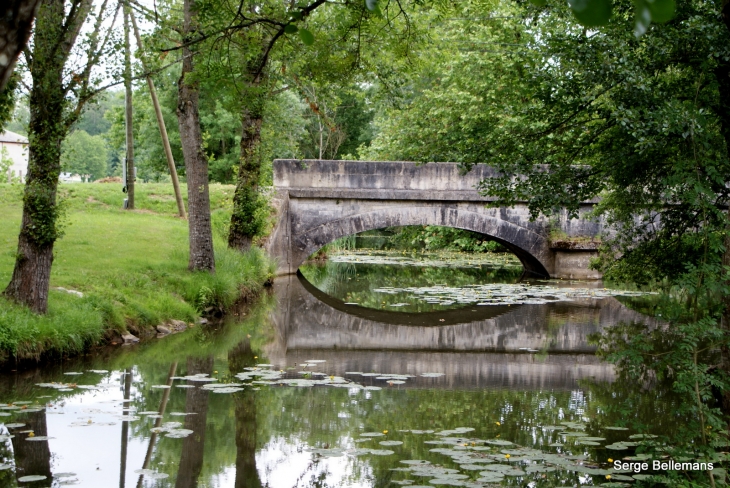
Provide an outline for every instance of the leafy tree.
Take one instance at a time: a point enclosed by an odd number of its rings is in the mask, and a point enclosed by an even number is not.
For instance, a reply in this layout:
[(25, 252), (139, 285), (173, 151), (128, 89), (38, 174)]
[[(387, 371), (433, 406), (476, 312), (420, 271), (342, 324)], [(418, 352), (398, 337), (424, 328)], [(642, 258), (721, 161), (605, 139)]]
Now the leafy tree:
[[(107, 50), (108, 36), (101, 37), (103, 21), (109, 16), (106, 1), (95, 10), (95, 21), (86, 39), (85, 53), (72, 53), (84, 24), (94, 9), (91, 0), (44, 0), (39, 9), (31, 48), (25, 51), (25, 58), (32, 80), (29, 103), (30, 110), (29, 135), (29, 167), (24, 194), (22, 222), (14, 271), (10, 282), (4, 293), (9, 298), (25, 304), (38, 313), (46, 313), (54, 243), (60, 234), (57, 223), (59, 212), (56, 195), (60, 170), (61, 142), (79, 116), (85, 103), (96, 94), (92, 77), (92, 69)], [(73, 58), (75, 63), (82, 59), (82, 66), (68, 66), (69, 61)]]
[[(616, 1), (614, 15), (607, 26), (589, 31), (571, 20), (572, 14), (564, 5), (550, 3), (541, 10), (519, 4), (510, 7), (515, 20), (489, 30), (472, 21), (467, 29), (445, 30), (452, 48), (445, 47), (441, 65), (424, 61), (423, 68), (410, 78), (414, 87), (401, 99), (404, 106), (389, 110), (393, 119), (380, 118), (381, 131), (370, 152), (397, 158), (464, 161), (466, 168), (482, 162), (496, 166), (502, 175), (483, 182), (483, 193), (499, 197), (495, 205), (507, 206), (526, 201), (534, 216), (564, 210), (574, 216), (584, 200), (601, 197), (596, 212), (616, 231), (607, 237), (601, 266), (606, 277), (643, 283), (664, 279), (678, 306), (663, 315), (672, 319), (673, 331), (660, 346), (631, 338), (613, 357), (630, 363), (640, 359), (658, 367), (657, 374), (674, 376), (674, 388), (683, 394), (704, 424), (717, 424), (717, 413), (712, 407), (712, 388), (724, 391), (723, 412), (730, 413), (730, 393), (726, 380), (730, 367), (729, 333), (730, 302), (725, 265), (730, 264), (730, 242), (724, 242), (728, 221), (725, 212), (730, 174), (730, 60), (727, 4), (687, 1), (678, 4), (674, 19), (663, 25), (651, 26), (639, 38), (631, 31), (633, 4)], [(700, 351), (722, 349), (721, 368), (713, 367), (715, 360)], [(704, 430), (691, 442), (709, 448)], [(686, 359), (671, 364), (653, 359), (658, 356)]]
[(63, 142), (61, 153), (61, 167), (62, 171), (81, 175), (85, 181), (92, 181), (100, 178), (106, 175), (107, 171), (108, 152), (106, 143), (102, 136), (93, 136), (82, 130), (73, 131)]
[(122, 91), (112, 91), (110, 90), (102, 94), (91, 103), (87, 105), (74, 127), (77, 130), (82, 130), (93, 136), (107, 133), (111, 126), (111, 121), (104, 115), (114, 107), (122, 107), (124, 102)]

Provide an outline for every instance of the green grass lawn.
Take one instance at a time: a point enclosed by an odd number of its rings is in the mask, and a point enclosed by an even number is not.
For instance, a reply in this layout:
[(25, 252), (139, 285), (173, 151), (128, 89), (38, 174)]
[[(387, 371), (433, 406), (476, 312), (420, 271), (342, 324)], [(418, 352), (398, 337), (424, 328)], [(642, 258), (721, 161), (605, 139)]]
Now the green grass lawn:
[[(225, 227), (230, 214), (233, 186), (211, 185), (211, 197), (216, 245), (216, 274), (187, 271), (188, 253), (188, 223), (178, 217), (171, 186), (163, 184), (138, 184), (136, 191), (136, 211), (121, 210), (123, 195), (120, 184), (63, 184), (58, 191), (67, 212), (63, 221), (65, 234), (55, 245), (48, 314), (40, 317), (7, 300), (0, 298), (0, 360), (19, 358), (38, 358), (47, 353), (73, 354), (102, 341), (108, 331), (140, 331), (171, 319), (193, 321), (207, 306), (228, 307), (245, 291), (256, 291), (271, 276), (272, 266), (258, 249), (244, 255), (227, 249), (224, 244)], [(13, 269), (22, 210), (22, 185), (0, 185), (0, 291), (9, 281)], [(83, 298), (53, 289), (57, 287), (76, 290), (84, 294)]]

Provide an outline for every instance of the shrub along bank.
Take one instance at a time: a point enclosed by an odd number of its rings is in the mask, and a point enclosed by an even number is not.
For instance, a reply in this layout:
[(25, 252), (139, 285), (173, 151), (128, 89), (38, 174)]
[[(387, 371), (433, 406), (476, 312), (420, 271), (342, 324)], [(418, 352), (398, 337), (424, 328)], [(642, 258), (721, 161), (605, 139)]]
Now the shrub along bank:
[[(233, 186), (211, 185), (211, 207), (213, 214), (217, 269), (215, 274), (188, 271), (188, 237), (187, 222), (176, 217), (176, 205), (170, 184), (140, 184), (135, 187), (136, 210), (127, 211), (120, 209), (124, 195), (119, 184), (61, 184), (59, 193), (65, 213), (63, 220), (64, 235), (55, 245), (48, 315), (39, 316), (0, 296), (0, 360), (38, 358), (47, 354), (75, 354), (103, 341), (115, 332), (131, 331), (140, 332), (172, 319), (192, 322), (209, 306), (225, 308), (231, 305), (243, 294), (255, 294), (272, 275), (272, 265), (260, 250), (255, 249), (244, 255), (226, 248), (223, 232), (229, 218)], [(0, 185), (0, 290), (9, 282), (13, 269), (22, 212), (22, 185)]]

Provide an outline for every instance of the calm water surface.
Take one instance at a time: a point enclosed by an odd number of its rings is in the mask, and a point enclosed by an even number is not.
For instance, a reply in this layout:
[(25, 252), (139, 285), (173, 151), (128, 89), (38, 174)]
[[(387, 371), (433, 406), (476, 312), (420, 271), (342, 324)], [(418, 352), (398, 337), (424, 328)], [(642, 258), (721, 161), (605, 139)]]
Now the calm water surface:
[[(613, 368), (595, 357), (587, 336), (619, 321), (653, 321), (625, 307), (598, 283), (518, 282), (520, 268), (500, 255), (486, 260), (390, 255), (385, 265), (370, 253), (349, 253), (323, 265), (305, 265), (301, 275), (278, 279), (272, 293), (246, 312), (221, 324), (195, 328), (144, 345), (118, 348), (57, 366), (2, 375), (0, 383), (0, 486), (169, 487), (273, 487), (519, 486), (546, 487), (629, 483), (632, 477), (611, 471), (606, 459), (632, 455), (637, 434), (669, 435), (677, 421), (669, 393), (616, 382)], [(36, 482), (27, 476), (47, 477)]]

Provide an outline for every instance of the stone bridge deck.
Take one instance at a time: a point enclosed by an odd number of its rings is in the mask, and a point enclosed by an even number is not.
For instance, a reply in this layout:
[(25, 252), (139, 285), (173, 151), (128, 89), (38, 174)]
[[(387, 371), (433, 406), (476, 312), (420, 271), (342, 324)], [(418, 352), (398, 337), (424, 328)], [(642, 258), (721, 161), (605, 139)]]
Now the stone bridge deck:
[(491, 201), (477, 192), (479, 182), (495, 174), (489, 166), (478, 165), (463, 175), (457, 163), (434, 163), (298, 160), (274, 160), (275, 205), (279, 217), (266, 247), (271, 256), (278, 260), (278, 275), (295, 273), (298, 268), (313, 252), (340, 237), (385, 227), (413, 225), (437, 225), (465, 229), (487, 235), (512, 251), (521, 261), (528, 275), (544, 277), (571, 278), (600, 278), (596, 272), (588, 269), (589, 258), (595, 255), (595, 249), (572, 246), (561, 248), (550, 243), (548, 236), (551, 229), (571, 238), (594, 238), (603, 232), (602, 222), (586, 218), (594, 203), (586, 202), (580, 210), (580, 218), (570, 220), (564, 215), (551, 222), (543, 218), (532, 221), (526, 204), (498, 208), (486, 206)]

